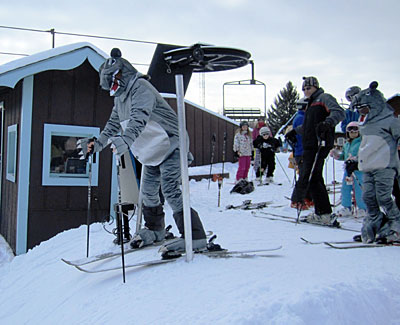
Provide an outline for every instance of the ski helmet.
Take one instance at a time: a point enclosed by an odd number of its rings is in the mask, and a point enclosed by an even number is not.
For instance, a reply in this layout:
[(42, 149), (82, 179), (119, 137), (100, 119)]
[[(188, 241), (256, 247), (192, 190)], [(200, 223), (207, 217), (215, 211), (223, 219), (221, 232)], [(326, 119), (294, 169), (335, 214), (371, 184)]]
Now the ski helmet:
[(305, 110), (307, 106), (308, 102), (308, 98), (304, 97), (300, 99), (296, 102), (296, 108), (299, 110)]
[(346, 127), (346, 131), (350, 131), (351, 129), (355, 129), (355, 128), (359, 129), (359, 123), (355, 121), (353, 121), (349, 123), (348, 124)]
[(240, 125), (241, 128), (246, 125), (246, 126), (250, 126), (249, 125), (247, 121), (242, 121), (241, 120)]
[(350, 102), (352, 102), (352, 98), (356, 95), (361, 91), (361, 88), (357, 86), (352, 86), (346, 90), (345, 95), (346, 99)]
[(352, 130), (353, 131), (359, 132), (359, 123), (355, 121), (353, 121), (349, 123), (348, 124), (346, 127), (346, 137), (349, 138), (349, 134)]
[(270, 133), (271, 133), (269, 128), (267, 127), (262, 127), (259, 132), (261, 136), (268, 135), (266, 134), (270, 135)]

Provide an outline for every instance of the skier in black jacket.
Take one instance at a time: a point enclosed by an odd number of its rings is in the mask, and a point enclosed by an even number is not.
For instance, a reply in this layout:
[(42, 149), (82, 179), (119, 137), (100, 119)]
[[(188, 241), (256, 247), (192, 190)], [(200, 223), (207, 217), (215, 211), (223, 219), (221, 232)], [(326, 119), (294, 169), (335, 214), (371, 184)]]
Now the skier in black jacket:
[(280, 145), (279, 141), (272, 137), (270, 129), (267, 127), (262, 127), (257, 138), (253, 142), (254, 147), (260, 150), (261, 156), (261, 160), (260, 167), (257, 168), (256, 173), (257, 176), (260, 177), (260, 182), (265, 170), (266, 172), (266, 184), (273, 182), (273, 176), (275, 168), (275, 153)]
[(286, 135), (286, 137), (293, 139), (297, 132), (302, 135), (303, 153), (303, 166), (296, 184), (297, 199), (299, 203), (304, 203), (304, 199), (308, 191), (315, 205), (315, 213), (308, 215), (304, 221), (312, 223), (327, 225), (338, 225), (335, 214), (332, 213), (329, 197), (324, 184), (323, 173), (324, 160), (328, 155), (333, 146), (334, 142), (335, 126), (345, 118), (345, 113), (334, 97), (326, 93), (319, 86), (318, 80), (314, 77), (303, 77), (304, 81), (302, 87), (305, 97), (309, 99), (306, 109), (303, 124)]

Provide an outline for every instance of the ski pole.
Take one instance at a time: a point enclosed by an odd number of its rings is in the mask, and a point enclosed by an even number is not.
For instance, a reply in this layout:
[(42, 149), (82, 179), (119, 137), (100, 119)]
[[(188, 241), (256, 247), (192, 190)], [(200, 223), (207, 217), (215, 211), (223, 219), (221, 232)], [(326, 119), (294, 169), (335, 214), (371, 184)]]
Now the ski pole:
[(224, 164), (225, 160), (226, 148), (227, 134), (228, 133), (224, 132), (222, 157), (222, 170), (221, 179), (218, 183), (218, 207), (220, 207), (220, 195), (221, 189), (223, 185), (224, 169)]
[[(333, 169), (332, 167), (333, 171), (333, 199), (335, 203), (336, 201), (336, 193), (335, 186), (336, 188), (335, 172), (335, 159), (332, 159), (333, 163)], [(334, 204), (333, 210), (335, 211), (336, 208)]]
[(214, 154), (216, 138), (216, 135), (217, 134), (213, 133), (211, 141), (211, 157), (210, 170), (209, 175), (208, 190), (210, 187), (211, 178), (213, 162), (214, 158)]
[(290, 183), (290, 179), (287, 174), (280, 161), (277, 155), (275, 155), (276, 158), (280, 166), (288, 180), (289, 184)]
[(120, 235), (121, 245), (121, 253), (122, 267), (123, 279), (123, 283), (125, 283), (125, 265), (124, 246), (123, 233), (123, 229), (122, 222), (123, 224), (123, 219), (122, 214), (123, 216), (122, 202), (122, 198), (120, 182), (120, 167), (125, 168), (125, 163), (124, 158), (123, 156), (119, 157), (115, 154), (117, 165), (117, 173), (118, 195), (118, 204), (114, 205), (115, 212), (117, 217), (119, 221), (118, 223), (119, 227), (118, 231)]

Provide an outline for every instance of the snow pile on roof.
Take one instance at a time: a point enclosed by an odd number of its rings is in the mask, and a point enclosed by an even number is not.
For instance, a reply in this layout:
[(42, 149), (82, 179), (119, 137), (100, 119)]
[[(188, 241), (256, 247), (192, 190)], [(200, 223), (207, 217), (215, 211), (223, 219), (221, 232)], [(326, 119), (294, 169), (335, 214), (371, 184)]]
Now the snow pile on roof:
[(105, 58), (110, 57), (106, 53), (90, 43), (86, 42), (78, 42), (80, 43), (75, 43), (67, 45), (54, 48), (25, 57), (15, 60), (11, 61), (0, 66), (0, 74), (1, 74), (42, 61), (46, 60), (53, 57), (63, 54), (75, 51), (79, 49), (87, 47), (92, 49)]

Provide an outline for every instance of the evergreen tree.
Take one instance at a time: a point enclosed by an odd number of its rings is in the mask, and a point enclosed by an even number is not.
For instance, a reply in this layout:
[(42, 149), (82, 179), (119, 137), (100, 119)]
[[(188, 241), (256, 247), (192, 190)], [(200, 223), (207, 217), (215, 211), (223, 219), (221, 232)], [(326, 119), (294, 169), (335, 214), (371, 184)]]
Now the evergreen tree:
[(297, 111), (296, 107), (296, 103), (299, 99), (299, 95), (295, 86), (294, 87), (290, 80), (286, 85), (286, 87), (281, 90), (278, 95), (274, 100), (274, 104), (271, 107), (267, 114), (267, 122), (271, 129), (274, 135), (278, 131), (280, 127), (286, 123)]

